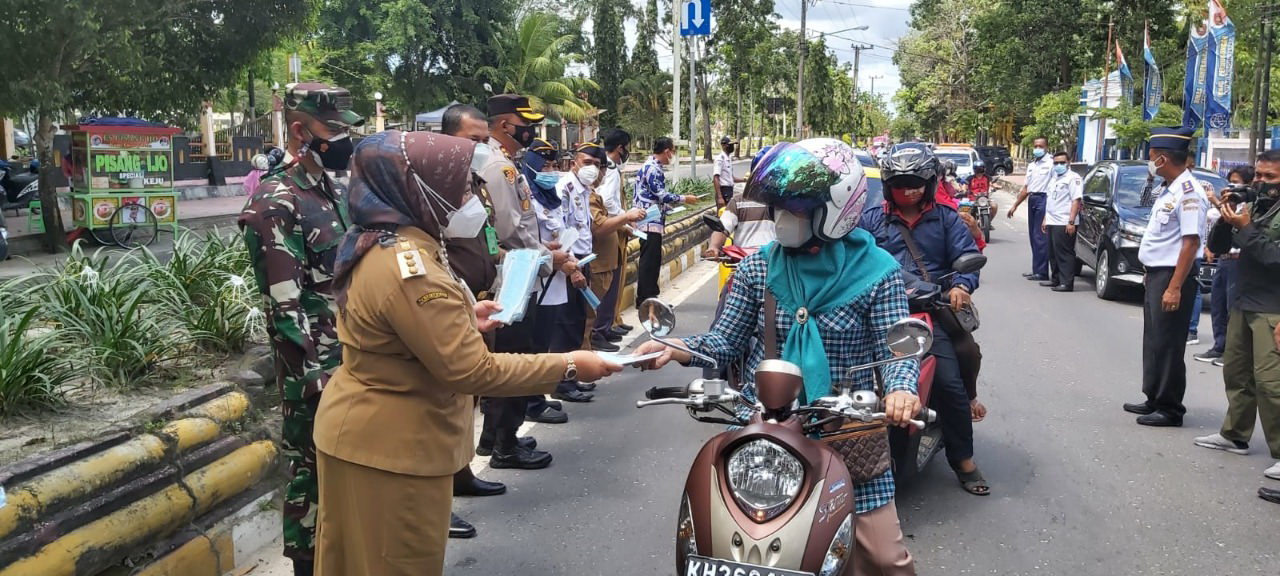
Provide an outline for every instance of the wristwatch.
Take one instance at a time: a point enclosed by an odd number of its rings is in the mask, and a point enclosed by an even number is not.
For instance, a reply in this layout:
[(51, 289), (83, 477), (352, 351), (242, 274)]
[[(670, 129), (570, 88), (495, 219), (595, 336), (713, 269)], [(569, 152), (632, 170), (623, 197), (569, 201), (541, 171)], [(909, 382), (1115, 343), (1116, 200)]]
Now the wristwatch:
[(570, 354), (565, 354), (564, 356), (566, 363), (566, 367), (563, 379), (565, 381), (573, 381), (577, 379), (578, 371), (576, 364), (573, 358)]

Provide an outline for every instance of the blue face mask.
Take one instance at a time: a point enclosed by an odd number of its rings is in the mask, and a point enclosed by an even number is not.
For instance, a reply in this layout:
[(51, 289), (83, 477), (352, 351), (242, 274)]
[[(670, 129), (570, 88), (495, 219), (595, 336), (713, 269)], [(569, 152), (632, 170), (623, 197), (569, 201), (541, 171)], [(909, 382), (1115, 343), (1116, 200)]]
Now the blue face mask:
[(535, 178), (537, 184), (544, 188), (552, 188), (557, 184), (561, 177), (560, 173), (556, 172), (539, 172)]
[(1056, 175), (1061, 175), (1065, 174), (1068, 170), (1068, 166), (1064, 165), (1054, 165), (1053, 169)]
[(1033, 156), (1038, 159), (1043, 157), (1045, 154), (1045, 150), (1042, 148), (1035, 148), (1033, 151)]

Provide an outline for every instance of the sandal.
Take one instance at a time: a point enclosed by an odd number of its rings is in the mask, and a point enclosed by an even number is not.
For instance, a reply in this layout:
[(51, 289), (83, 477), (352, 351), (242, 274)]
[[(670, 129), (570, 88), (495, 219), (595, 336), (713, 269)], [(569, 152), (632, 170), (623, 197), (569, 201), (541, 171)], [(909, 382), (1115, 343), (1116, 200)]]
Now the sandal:
[(975, 468), (972, 472), (962, 472), (958, 470), (954, 470), (964, 490), (974, 495), (982, 496), (986, 496), (990, 495), (990, 488), (979, 469)]

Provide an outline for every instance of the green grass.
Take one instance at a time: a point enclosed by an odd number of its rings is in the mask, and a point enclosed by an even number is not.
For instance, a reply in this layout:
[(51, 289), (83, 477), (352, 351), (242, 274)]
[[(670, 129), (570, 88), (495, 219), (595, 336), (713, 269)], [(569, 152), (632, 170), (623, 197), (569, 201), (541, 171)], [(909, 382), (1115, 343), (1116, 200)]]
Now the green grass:
[(77, 378), (76, 355), (66, 355), (57, 352), (61, 345), (55, 332), (45, 331), (42, 335), (31, 327), (37, 316), (37, 309), (31, 308), (18, 317), (0, 313), (0, 417), (34, 409), (46, 411), (65, 404), (65, 386)]

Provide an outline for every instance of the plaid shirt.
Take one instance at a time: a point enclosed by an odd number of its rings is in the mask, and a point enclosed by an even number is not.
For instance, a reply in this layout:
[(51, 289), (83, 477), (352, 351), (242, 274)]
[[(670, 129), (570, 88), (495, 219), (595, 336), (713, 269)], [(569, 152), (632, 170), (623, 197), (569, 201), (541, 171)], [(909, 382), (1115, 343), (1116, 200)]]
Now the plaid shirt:
[[(909, 316), (904, 284), (899, 274), (893, 273), (865, 295), (826, 314), (810, 316), (809, 321), (816, 322), (831, 364), (832, 382), (846, 382), (845, 373), (849, 368), (893, 356), (886, 343), (887, 331), (892, 324)], [(767, 262), (762, 251), (746, 258), (734, 273), (732, 287), (725, 301), (723, 310), (708, 333), (683, 339), (690, 347), (714, 358), (722, 365), (732, 362), (744, 353), (748, 354), (742, 392), (748, 401), (756, 403), (754, 373), (760, 362), (765, 359), (764, 335), (764, 292), (766, 288)], [(855, 512), (865, 513), (890, 503), (894, 499), (895, 489), (892, 471), (855, 487)], [(917, 392), (918, 362), (904, 361), (883, 367), (887, 394), (896, 391)], [(794, 324), (794, 312), (784, 310), (780, 302), (776, 322), (778, 340), (777, 349), (782, 350), (787, 334)], [(854, 377), (853, 390), (874, 390), (874, 381), (872, 371), (864, 371)], [(706, 366), (695, 359), (693, 364)]]

